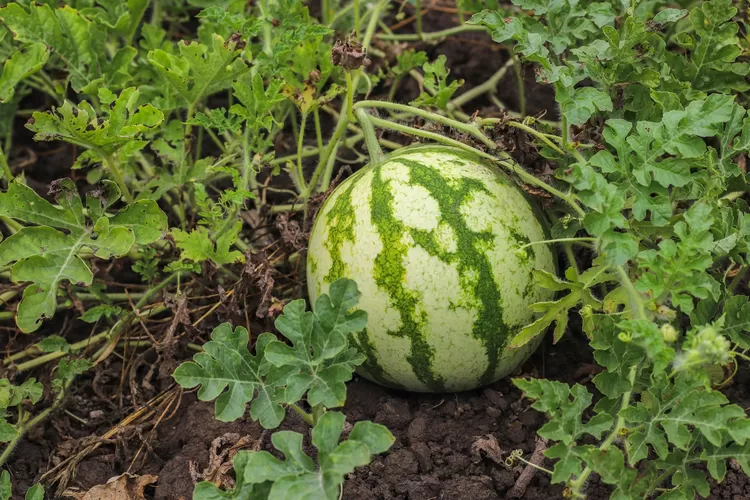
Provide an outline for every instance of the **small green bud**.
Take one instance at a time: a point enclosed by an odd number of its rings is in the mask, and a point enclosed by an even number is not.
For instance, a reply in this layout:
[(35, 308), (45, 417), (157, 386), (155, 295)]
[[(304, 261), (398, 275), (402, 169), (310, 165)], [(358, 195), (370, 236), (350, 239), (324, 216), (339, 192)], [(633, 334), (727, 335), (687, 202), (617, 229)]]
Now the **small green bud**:
[(678, 332), (670, 323), (666, 323), (661, 326), (661, 330), (663, 337), (664, 341), (668, 343), (673, 343), (677, 340), (678, 336)]
[(520, 248), (515, 251), (516, 258), (517, 257), (522, 260), (526, 260), (528, 257), (528, 251), (524, 248)]
[(666, 321), (673, 321), (677, 315), (676, 311), (664, 305), (660, 305), (656, 310), (656, 315), (659, 320)]

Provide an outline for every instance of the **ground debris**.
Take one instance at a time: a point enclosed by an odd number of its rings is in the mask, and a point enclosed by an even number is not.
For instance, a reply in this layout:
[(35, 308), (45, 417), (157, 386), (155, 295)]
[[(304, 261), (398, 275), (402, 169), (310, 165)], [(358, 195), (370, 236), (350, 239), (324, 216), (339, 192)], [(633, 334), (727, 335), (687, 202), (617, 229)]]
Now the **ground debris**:
[(191, 477), (195, 483), (202, 481), (208, 481), (221, 488), (234, 489), (235, 481), (229, 474), (232, 468), (232, 460), (238, 451), (250, 449), (256, 451), (260, 450), (263, 436), (262, 433), (259, 439), (255, 439), (248, 435), (242, 436), (235, 433), (227, 433), (213, 440), (211, 444), (209, 462), (202, 472), (197, 471), (198, 466), (196, 462), (192, 461), (188, 463)]
[(126, 473), (119, 476), (113, 477), (104, 484), (95, 486), (85, 492), (80, 491), (76, 491), (72, 488), (66, 491), (62, 496), (78, 500), (145, 500), (144, 490), (147, 486), (156, 482), (159, 477), (152, 475), (135, 476)]

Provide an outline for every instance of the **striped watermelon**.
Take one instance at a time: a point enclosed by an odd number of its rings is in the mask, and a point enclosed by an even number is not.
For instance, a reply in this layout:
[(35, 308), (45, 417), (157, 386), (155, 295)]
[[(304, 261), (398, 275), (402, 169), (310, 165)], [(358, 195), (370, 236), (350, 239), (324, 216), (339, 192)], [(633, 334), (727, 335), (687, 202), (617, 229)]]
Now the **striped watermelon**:
[(321, 208), (311, 233), (307, 264), (308, 289), (311, 301), (327, 291), (330, 284), (341, 277), (355, 280), (362, 294), (359, 307), (369, 314), (368, 328), (351, 340), (367, 359), (359, 374), (382, 385), (419, 392), (450, 392), (476, 388), (508, 375), (538, 347), (538, 340), (516, 350), (505, 349), (514, 335), (533, 320), (532, 303), (549, 300), (552, 293), (533, 284), (531, 275), (533, 268), (556, 272), (553, 254), (545, 245), (530, 246), (526, 255), (516, 251), (521, 244), (544, 239), (546, 235), (530, 203), (507, 175), (465, 151), (441, 145), (409, 146), (393, 153), (377, 166), (363, 168), (337, 187)]

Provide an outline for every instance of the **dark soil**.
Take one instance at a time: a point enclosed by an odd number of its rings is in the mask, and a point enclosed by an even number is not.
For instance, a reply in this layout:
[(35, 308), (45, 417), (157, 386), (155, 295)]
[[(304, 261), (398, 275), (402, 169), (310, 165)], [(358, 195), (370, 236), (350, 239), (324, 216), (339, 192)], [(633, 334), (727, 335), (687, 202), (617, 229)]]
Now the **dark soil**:
[[(181, 394), (167, 374), (157, 375), (149, 369), (165, 359), (147, 355), (137, 356), (125, 363), (115, 356), (76, 382), (63, 411), (34, 430), (17, 449), (9, 465), (15, 485), (15, 499), (46, 472), (78, 455), (78, 465), (67, 465), (52, 486), (47, 477), (48, 495), (56, 499), (65, 488), (85, 491), (123, 473), (157, 475), (158, 481), (144, 491), (147, 499), (174, 500), (191, 498), (194, 485), (205, 474), (228, 485), (232, 475), (221, 474), (221, 465), (228, 462), (228, 449), (240, 442), (244, 448), (271, 450), (270, 435), (247, 417), (227, 424), (214, 419), (213, 404), (198, 402), (194, 393)], [(508, 379), (479, 390), (456, 394), (410, 394), (392, 391), (357, 378), (349, 386), (345, 413), (350, 423), (367, 419), (386, 425), (397, 438), (393, 448), (370, 465), (355, 472), (345, 483), (343, 499), (476, 500), (511, 498), (525, 464), (505, 464), (512, 450), (521, 450), (528, 460), (537, 446), (536, 431), (545, 423), (545, 416), (533, 410)], [(428, 51), (431, 58), (445, 54), (452, 77), (466, 79), (466, 89), (487, 79), (506, 62), (508, 54), (486, 36), (470, 34), (433, 46), (415, 46)], [(587, 385), (596, 372), (586, 340), (572, 331), (556, 347), (545, 343), (516, 375), (542, 377)], [(68, 165), (76, 152), (63, 148), (54, 149), (26, 142), (36, 150), (37, 161), (25, 172), (33, 186), (44, 186), (61, 175), (59, 165)], [(548, 91), (534, 83), (533, 71), (527, 70), (524, 75), (528, 112), (554, 118), (554, 100)], [(736, 467), (731, 466), (724, 484), (715, 486), (711, 499), (750, 499), (750, 480)], [(535, 500), (562, 498), (562, 486), (550, 484), (549, 476), (538, 471), (517, 498)], [(750, 370), (742, 367), (726, 392), (730, 399), (744, 407), (750, 406)], [(252, 316), (259, 300), (248, 293), (247, 301), (220, 307), (216, 321)], [(498, 87), (498, 98), (511, 109), (519, 110), (519, 95), (515, 72), (509, 71)], [(48, 324), (48, 331), (79, 339), (89, 334), (88, 326), (63, 320), (54, 327)], [(434, 30), (455, 25), (454, 17), (439, 13), (425, 17), (425, 30)], [(589, 500), (608, 499), (610, 490), (593, 478), (587, 489)], [(488, 99), (482, 98), (465, 107), (465, 112), (497, 113)], [(192, 356), (182, 343), (166, 357), (173, 365)], [(288, 415), (283, 427), (307, 434), (307, 426), (294, 414)], [(417, 95), (416, 84), (405, 81), (396, 98), (405, 102)], [(207, 338), (207, 323), (182, 340), (200, 343)], [(39, 336), (10, 338), (14, 350), (39, 340)], [(255, 333), (271, 326), (269, 322), (250, 328)], [(160, 393), (166, 397), (146, 404)], [(39, 370), (38, 378), (48, 377)]]
[[(377, 457), (371, 465), (357, 470), (345, 483), (343, 498), (360, 500), (431, 499), (481, 500), (512, 498), (535, 500), (562, 498), (562, 486), (550, 484), (547, 474), (536, 473), (521, 496), (508, 496), (524, 468), (522, 462), (506, 466), (505, 460), (513, 450), (521, 450), (527, 460), (536, 448), (536, 431), (545, 421), (545, 416), (533, 410), (508, 379), (479, 390), (452, 394), (409, 394), (386, 389), (358, 378), (348, 385), (347, 403), (343, 410), (349, 423), (369, 419), (387, 426), (397, 439), (388, 454)], [(247, 418), (230, 423), (215, 421), (213, 404), (196, 401), (194, 393), (184, 394), (172, 417), (159, 425), (153, 435), (133, 425), (121, 438), (108, 442), (82, 460), (69, 486), (86, 490), (127, 471), (135, 452), (148, 441), (147, 459), (130, 469), (131, 473), (156, 475), (159, 479), (154, 488), (146, 490), (147, 498), (158, 500), (189, 499), (198, 474), (209, 466), (213, 442), (223, 437), (229, 447), (244, 437), (247, 448), (272, 450), (269, 433)], [(68, 428), (75, 425), (66, 417), (58, 417), (56, 425), (39, 430), (20, 446), (10, 467), (19, 491), (30, 485), (52, 464), (90, 440), (82, 435), (77, 439), (61, 438), (61, 433), (76, 437)], [(571, 383), (587, 383), (593, 374), (589, 349), (582, 339), (569, 337), (556, 346), (544, 345), (521, 369), (517, 376), (542, 376)], [(750, 499), (750, 481), (737, 467), (730, 467), (725, 483), (714, 486), (710, 499)], [(750, 405), (750, 369), (741, 369), (726, 393), (732, 400), (744, 406)], [(610, 489), (593, 478), (587, 491), (589, 500), (609, 499)], [(308, 426), (291, 412), (282, 427), (308, 435)], [(68, 405), (71, 411), (79, 414), (86, 405), (81, 400), (81, 405)], [(104, 426), (91, 435), (100, 435), (110, 427)]]

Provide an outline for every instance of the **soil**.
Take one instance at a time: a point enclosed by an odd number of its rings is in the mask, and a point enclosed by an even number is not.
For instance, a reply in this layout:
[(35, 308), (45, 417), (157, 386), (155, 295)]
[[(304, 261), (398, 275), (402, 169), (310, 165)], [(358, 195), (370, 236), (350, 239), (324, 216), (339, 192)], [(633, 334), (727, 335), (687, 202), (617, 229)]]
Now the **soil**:
[[(229, 318), (244, 323), (246, 317), (253, 317), (260, 300), (251, 293), (234, 303), (227, 300), (212, 318), (184, 335), (168, 353), (149, 351), (121, 359), (113, 356), (76, 382), (62, 412), (33, 430), (17, 449), (9, 465), (15, 486), (15, 499), (46, 472), (53, 471), (56, 481), (45, 478), (49, 497), (58, 499), (63, 491), (85, 491), (125, 472), (158, 476), (158, 481), (145, 489), (145, 499), (174, 500), (191, 498), (194, 485), (201, 477), (231, 482), (231, 474), (221, 474), (221, 466), (228, 463), (229, 449), (238, 442), (246, 448), (271, 450), (270, 435), (247, 417), (227, 424), (214, 419), (213, 403), (198, 402), (195, 393), (180, 393), (162, 364), (170, 367), (193, 356), (185, 344), (205, 342), (210, 326)], [(513, 450), (520, 450), (527, 460), (539, 445), (536, 432), (546, 421), (507, 379), (480, 390), (454, 394), (410, 394), (386, 389), (356, 377), (348, 386), (348, 397), (344, 411), (350, 423), (367, 419), (386, 425), (397, 439), (391, 450), (351, 475), (344, 484), (343, 498), (355, 500), (464, 500), (484, 500), (510, 498), (534, 500), (562, 498), (562, 487), (550, 484), (549, 476), (538, 471), (523, 489), (518, 481), (525, 468), (524, 463), (505, 463)], [(515, 376), (543, 377), (570, 383), (589, 384), (596, 370), (587, 342), (572, 325), (570, 333), (556, 346), (544, 343)], [(484, 35), (469, 34), (432, 46), (415, 46), (428, 51), (431, 58), (444, 53), (452, 77), (465, 79), (465, 89), (488, 78), (507, 61), (507, 52)], [(28, 179), (40, 192), (52, 180), (68, 173), (67, 167), (76, 155), (71, 149), (33, 144), (23, 132), (15, 140), (35, 149), (36, 163), (25, 171)], [(554, 118), (554, 101), (548, 90), (537, 85), (530, 69), (524, 76), (528, 113)], [(736, 467), (731, 466), (725, 482), (713, 488), (712, 499), (750, 499), (750, 480)], [(731, 401), (750, 407), (750, 370), (742, 366), (726, 392)], [(515, 72), (509, 71), (498, 87), (498, 98), (511, 109), (519, 109), (519, 95)], [(85, 338), (91, 331), (60, 316), (60, 323), (45, 325), (45, 330), (74, 339)], [(425, 17), (425, 30), (435, 30), (455, 25), (454, 17), (435, 12)], [(589, 500), (609, 499), (610, 490), (593, 476), (587, 488)], [(468, 114), (478, 109), (487, 116), (498, 110), (482, 97), (464, 108)], [(37, 335), (10, 337), (5, 348), (16, 350), (41, 338)], [(292, 412), (282, 427), (307, 434), (309, 428)], [(397, 99), (404, 102), (418, 95), (416, 85), (405, 81)], [(292, 269), (286, 279), (292, 289), (301, 289)], [(270, 328), (270, 321), (250, 325), (254, 333)], [(46, 382), (50, 375), (39, 369), (34, 375)], [(107, 270), (125, 281), (123, 270)], [(551, 469), (549, 461), (540, 464)]]

